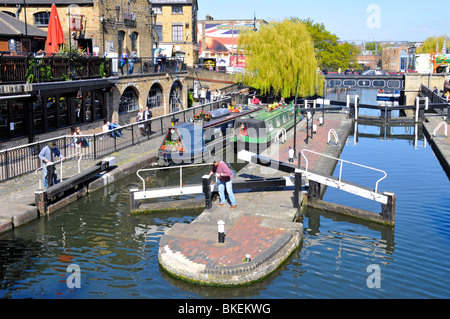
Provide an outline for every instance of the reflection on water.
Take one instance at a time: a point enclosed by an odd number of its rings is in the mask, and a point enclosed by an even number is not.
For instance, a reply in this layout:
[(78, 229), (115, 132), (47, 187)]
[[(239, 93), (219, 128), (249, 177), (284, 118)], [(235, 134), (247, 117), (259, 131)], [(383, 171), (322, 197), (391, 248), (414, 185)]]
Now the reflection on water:
[[(342, 159), (385, 170), (389, 177), (380, 184), (381, 191), (392, 191), (397, 195), (396, 226), (392, 228), (359, 221), (340, 215), (310, 210), (303, 216), (304, 234), (302, 246), (291, 255), (290, 259), (269, 277), (248, 287), (236, 288), (201, 287), (180, 281), (169, 276), (160, 269), (157, 256), (159, 240), (174, 223), (189, 223), (196, 219), (196, 214), (176, 214), (130, 215), (129, 210), (129, 188), (142, 186), (141, 181), (134, 175), (95, 193), (51, 215), (0, 236), (0, 298), (175, 298), (179, 299), (200, 298), (442, 298), (449, 298), (450, 238), (450, 196), (448, 190), (449, 181), (419, 129), (401, 127), (365, 126), (359, 125), (349, 138), (341, 155)], [(328, 188), (324, 200), (380, 212), (381, 208), (379, 204)], [(180, 181), (178, 172), (150, 173), (145, 177), (149, 187), (177, 185)], [(81, 289), (69, 289), (66, 284), (67, 266), (75, 263), (81, 268)], [(378, 265), (381, 270), (381, 289), (367, 288), (368, 265)], [(372, 176), (345, 167), (345, 180), (371, 184)], [(185, 170), (186, 182), (200, 180), (205, 171)], [(373, 100), (373, 92), (364, 91), (359, 94)]]

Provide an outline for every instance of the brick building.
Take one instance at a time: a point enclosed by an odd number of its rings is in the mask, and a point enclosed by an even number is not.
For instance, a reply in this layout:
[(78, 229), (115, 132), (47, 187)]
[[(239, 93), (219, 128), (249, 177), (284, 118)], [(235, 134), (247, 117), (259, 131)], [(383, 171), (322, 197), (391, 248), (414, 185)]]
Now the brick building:
[(152, 3), (153, 12), (156, 16), (154, 23), (155, 34), (154, 39), (157, 44), (156, 55), (160, 52), (169, 57), (172, 56), (184, 59), (185, 63), (189, 66), (193, 66), (193, 64), (198, 63), (199, 53), (199, 47), (197, 44), (198, 35), (197, 34), (197, 24), (198, 0), (148, 0)]
[[(187, 65), (191, 65), (198, 60), (197, 31), (196, 27), (198, 6), (197, 0), (110, 0), (106, 1), (96, 0), (25, 0), (26, 7), (23, 0), (3, 0), (1, 11), (15, 16), (22, 21), (26, 19), (28, 23), (47, 32), (48, 23), (51, 5), (55, 4), (57, 8), (66, 41), (66, 48), (71, 49), (80, 48), (87, 52), (102, 56), (106, 53), (114, 52), (119, 55), (125, 48), (129, 53), (136, 48), (140, 57), (152, 57), (154, 52), (152, 44), (163, 52), (169, 57), (174, 56), (184, 58)], [(154, 35), (152, 38), (152, 25), (154, 25)], [(22, 51), (27, 51), (24, 46)]]

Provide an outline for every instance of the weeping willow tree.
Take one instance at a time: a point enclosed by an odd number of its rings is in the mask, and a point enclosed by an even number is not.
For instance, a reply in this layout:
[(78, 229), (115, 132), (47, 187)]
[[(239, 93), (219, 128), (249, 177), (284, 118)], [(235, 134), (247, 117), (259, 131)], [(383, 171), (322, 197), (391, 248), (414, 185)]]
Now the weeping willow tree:
[(267, 25), (262, 25), (260, 31), (245, 31), (239, 38), (239, 52), (247, 56), (246, 71), (242, 76), (240, 80), (256, 89), (260, 90), (262, 94), (267, 94), (272, 88), (275, 94), (287, 98), (297, 95), (306, 97), (321, 92), (323, 84), (323, 76), (318, 73), (318, 66), (311, 37), (305, 25), (300, 22), (294, 22), (287, 19), (281, 22), (272, 22)]

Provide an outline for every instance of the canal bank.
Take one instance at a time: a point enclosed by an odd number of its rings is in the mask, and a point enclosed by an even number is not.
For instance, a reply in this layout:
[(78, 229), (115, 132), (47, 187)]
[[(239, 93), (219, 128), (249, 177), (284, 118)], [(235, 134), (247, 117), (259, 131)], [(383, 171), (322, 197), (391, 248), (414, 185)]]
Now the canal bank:
[[(298, 221), (299, 209), (294, 207), (292, 187), (283, 189), (262, 189), (246, 192), (236, 192), (237, 209), (231, 209), (229, 205), (219, 207), (216, 202), (211, 209), (206, 209), (196, 220), (189, 224), (176, 224), (168, 230), (160, 240), (158, 258), (161, 268), (172, 276), (185, 281), (207, 286), (237, 286), (248, 285), (267, 277), (277, 269), (300, 247), (303, 236), (303, 224)], [(324, 124), (318, 128), (312, 138), (306, 138), (306, 119), (297, 125), (296, 150), (308, 149), (338, 157), (351, 130), (353, 121), (348, 119), (348, 114), (326, 114)], [(285, 173), (273, 168), (250, 163), (237, 173), (235, 179), (273, 178), (278, 177), (292, 178), (289, 173)], [(277, 161), (288, 162), (288, 149), (294, 145), (294, 136), (292, 128), (288, 133), (286, 144), (274, 145), (261, 154)], [(331, 174), (334, 170), (336, 162), (315, 158), (310, 160), (311, 167), (321, 172)], [(328, 143), (328, 134), (330, 130), (335, 130), (341, 143)], [(219, 240), (219, 223), (223, 225), (224, 242)]]
[[(0, 183), (0, 233), (8, 231), (40, 218), (40, 213), (35, 203), (35, 193), (39, 189), (39, 178), (42, 178), (42, 172), (38, 171), (37, 175), (34, 173), (27, 174), (16, 179)], [(138, 145), (116, 152), (109, 156), (115, 158), (115, 165), (108, 170), (99, 174), (85, 185), (84, 189), (79, 190), (73, 195), (68, 198), (63, 204), (66, 205), (77, 200), (82, 196), (102, 188), (136, 172), (139, 169), (151, 166), (157, 160), (157, 153), (163, 137), (156, 137)], [(64, 180), (77, 175), (78, 171), (77, 160), (64, 163)], [(83, 160), (81, 163), (81, 171), (88, 169), (96, 164), (99, 160)], [(62, 207), (61, 204), (57, 205), (49, 206), (48, 211), (52, 212)]]
[(449, 178), (450, 180), (450, 139), (448, 129), (448, 122), (443, 121), (441, 117), (430, 116), (425, 118), (423, 125), (424, 127), (424, 132), (426, 137), (441, 165)]

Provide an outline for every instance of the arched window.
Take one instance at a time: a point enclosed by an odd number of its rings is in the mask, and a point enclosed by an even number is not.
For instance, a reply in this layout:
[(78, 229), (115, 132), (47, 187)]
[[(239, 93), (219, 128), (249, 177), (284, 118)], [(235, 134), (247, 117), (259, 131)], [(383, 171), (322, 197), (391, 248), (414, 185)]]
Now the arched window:
[(121, 99), (119, 107), (119, 114), (134, 111), (138, 109), (138, 98), (135, 91), (132, 87), (128, 87), (124, 92), (121, 97)]
[(163, 99), (162, 90), (160, 86), (161, 85), (155, 84), (151, 87), (147, 101), (147, 106), (150, 108), (162, 107), (162, 100)]
[[(131, 50), (133, 51), (134, 49), (138, 49), (138, 33), (136, 32), (132, 32), (131, 37), (130, 35), (131, 41)], [(139, 50), (138, 51), (139, 53)]]
[(15, 18), (16, 18), (16, 14), (11, 12), (6, 11), (2, 11), (2, 12), (11, 16)]
[(182, 89), (181, 84), (177, 81), (175, 81), (172, 86), (170, 94), (170, 101), (169, 103), (171, 107), (171, 112), (175, 112), (182, 109)]
[(118, 48), (119, 56), (126, 47), (125, 46), (125, 32), (123, 31), (118, 31)]
[(39, 26), (47, 26), (49, 23), (50, 12), (38, 12), (34, 14), (34, 25)]

